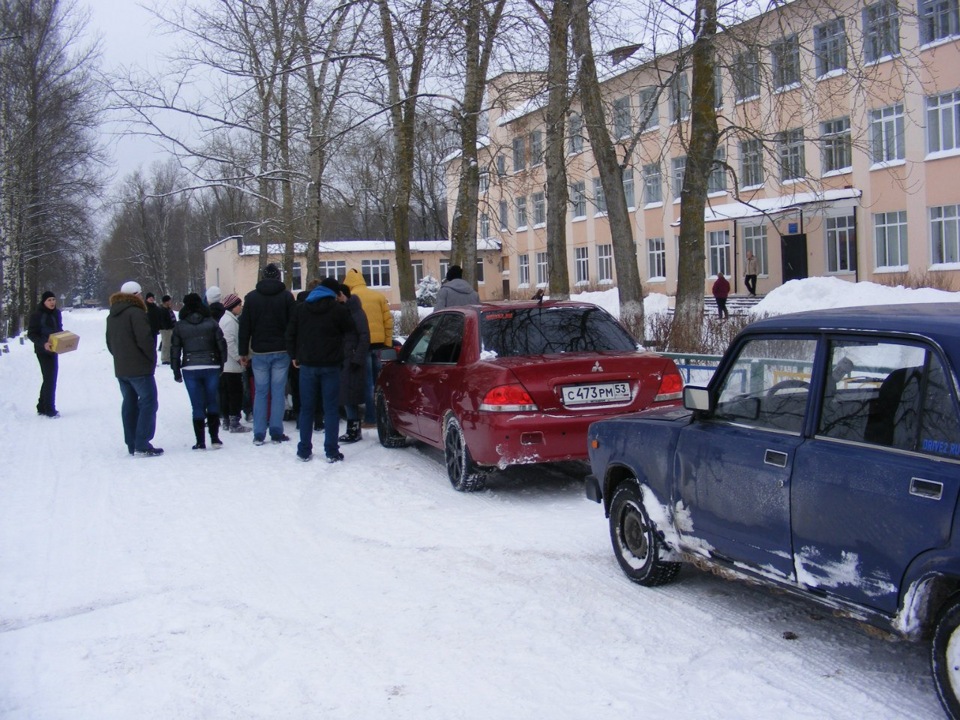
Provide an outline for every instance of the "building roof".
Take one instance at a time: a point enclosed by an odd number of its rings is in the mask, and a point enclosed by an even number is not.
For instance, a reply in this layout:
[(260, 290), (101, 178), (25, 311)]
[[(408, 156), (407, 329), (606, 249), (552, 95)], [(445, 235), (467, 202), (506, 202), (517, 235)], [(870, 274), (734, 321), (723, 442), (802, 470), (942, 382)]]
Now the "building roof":
[[(395, 242), (386, 240), (344, 240), (320, 243), (317, 250), (321, 254), (363, 253), (376, 252), (395, 252)], [(414, 252), (449, 252), (451, 248), (451, 240), (421, 240), (410, 242), (410, 250)], [(477, 251), (485, 252), (500, 251), (502, 245), (497, 238), (477, 239)], [(259, 255), (259, 246), (255, 244), (243, 244), (239, 254), (243, 256)], [(267, 248), (268, 255), (284, 255), (285, 245), (278, 243), (270, 243)], [(298, 255), (306, 255), (307, 243), (297, 241), (294, 245), (294, 253)], [(236, 240), (240, 236), (232, 236), (222, 239), (203, 249), (205, 251), (230, 240)]]
[(801, 208), (808, 205), (833, 204), (846, 200), (856, 200), (862, 196), (862, 191), (855, 188), (846, 188), (819, 192), (797, 193), (784, 195), (779, 197), (757, 199), (749, 203), (737, 202), (719, 205), (708, 205), (705, 209), (705, 222), (713, 222), (726, 221), (777, 214)]

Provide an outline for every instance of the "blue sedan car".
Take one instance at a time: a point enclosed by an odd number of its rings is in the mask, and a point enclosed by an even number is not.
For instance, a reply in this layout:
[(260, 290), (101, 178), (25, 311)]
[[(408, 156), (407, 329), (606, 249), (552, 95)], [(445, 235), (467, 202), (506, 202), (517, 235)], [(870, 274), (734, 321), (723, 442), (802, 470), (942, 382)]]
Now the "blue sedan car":
[(707, 388), (685, 387), (684, 408), (646, 411), (593, 423), (587, 433), (592, 475), (587, 480), (587, 496), (604, 504), (615, 556), (626, 575), (641, 585), (654, 586), (674, 580), (684, 562), (709, 567), (728, 577), (747, 578), (794, 591), (856, 619), (877, 625), (908, 639), (933, 639), (933, 673), (941, 702), (950, 717), (960, 718), (960, 413), (957, 376), (960, 369), (960, 304), (921, 304), (824, 310), (776, 317), (754, 323), (736, 337)]

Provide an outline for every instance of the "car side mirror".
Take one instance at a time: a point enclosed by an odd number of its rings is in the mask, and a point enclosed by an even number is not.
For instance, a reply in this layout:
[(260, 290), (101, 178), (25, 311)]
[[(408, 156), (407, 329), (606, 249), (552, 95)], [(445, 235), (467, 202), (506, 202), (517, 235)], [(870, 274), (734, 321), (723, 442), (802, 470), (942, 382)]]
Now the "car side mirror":
[(713, 410), (708, 389), (704, 387), (690, 386), (685, 386), (683, 392), (683, 404), (686, 409), (698, 411), (709, 412)]
[(392, 348), (387, 348), (380, 351), (380, 358), (381, 362), (387, 362), (396, 361), (398, 356), (396, 350)]

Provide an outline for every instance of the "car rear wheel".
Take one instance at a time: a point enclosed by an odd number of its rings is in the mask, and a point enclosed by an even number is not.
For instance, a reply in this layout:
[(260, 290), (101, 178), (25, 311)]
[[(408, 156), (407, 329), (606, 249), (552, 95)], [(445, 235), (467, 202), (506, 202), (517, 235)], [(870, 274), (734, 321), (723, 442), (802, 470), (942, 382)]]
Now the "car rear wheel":
[(612, 497), (610, 519), (610, 533), (615, 555), (623, 571), (632, 581), (645, 586), (658, 586), (671, 582), (680, 570), (681, 563), (660, 560), (662, 544), (659, 534), (643, 505), (641, 493), (635, 481), (619, 484)]
[(948, 600), (940, 614), (936, 626), (933, 640), (931, 657), (933, 677), (941, 704), (949, 717), (955, 720), (960, 719), (960, 669), (960, 593)]
[(461, 425), (454, 416), (447, 421), (444, 438), (444, 448), (445, 460), (449, 479), (455, 489), (462, 492), (468, 492), (482, 490), (485, 485), (485, 473), (477, 469), (472, 460), (464, 437)]
[(390, 420), (387, 409), (385, 397), (382, 392), (377, 394), (375, 403), (378, 438), (381, 445), (387, 448), (400, 448), (405, 446), (406, 442), (406, 438), (396, 431)]

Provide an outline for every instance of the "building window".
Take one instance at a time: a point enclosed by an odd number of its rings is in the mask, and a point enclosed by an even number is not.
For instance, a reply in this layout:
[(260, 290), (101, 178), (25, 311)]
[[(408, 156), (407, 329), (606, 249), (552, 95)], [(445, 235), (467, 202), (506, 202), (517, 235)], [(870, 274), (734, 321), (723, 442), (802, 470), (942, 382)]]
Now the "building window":
[(878, 213), (873, 215), (875, 241), (876, 249), (876, 268), (895, 268), (908, 265), (907, 226), (907, 217), (905, 211)]
[(826, 218), (827, 266), (827, 271), (833, 273), (842, 273), (855, 271), (856, 265), (855, 216), (850, 216), (830, 217)]
[(546, 211), (545, 194), (542, 192), (533, 193), (532, 199), (533, 203), (534, 223), (536, 225), (544, 225), (546, 222)]
[(574, 218), (581, 218), (586, 216), (586, 205), (585, 184), (582, 180), (572, 184), (570, 190), (570, 199), (572, 206), (572, 213)]
[(718, 110), (722, 109), (724, 104), (723, 81), (723, 66), (718, 62), (714, 67), (714, 108)]
[(686, 156), (682, 156), (671, 159), (672, 171), (672, 186), (674, 199), (680, 199), (683, 186), (686, 164)]
[(501, 177), (506, 176), (506, 159), (504, 155), (498, 154), (496, 158), (497, 173)]
[(773, 68), (773, 76), (774, 88), (780, 90), (794, 85), (798, 85), (800, 80), (799, 53), (799, 43), (797, 35), (793, 35), (771, 45), (771, 56)]
[(958, 15), (958, 0), (919, 0), (918, 9), (921, 43), (927, 43), (957, 35), (960, 22)]
[(490, 183), (489, 180), (489, 173), (485, 171), (479, 172), (479, 184), (478, 189), (481, 194), (488, 192)]
[(537, 285), (540, 287), (545, 287), (548, 283), (548, 254), (545, 252), (536, 252), (536, 265)]
[(943, 151), (960, 149), (960, 91), (956, 91), (926, 99), (927, 111), (927, 126), (928, 152), (932, 153)]
[(837, 18), (814, 27), (814, 47), (817, 77), (822, 77), (831, 72), (845, 70), (847, 66), (847, 45), (844, 18)]
[(539, 165), (543, 163), (544, 156), (543, 141), (543, 135), (541, 131), (537, 130), (531, 132), (529, 137), (530, 147), (530, 161), (531, 167)]
[(512, 143), (513, 157), (513, 166), (514, 172), (520, 172), (526, 168), (525, 139), (521, 137), (514, 138)]
[(768, 275), (769, 270), (768, 265), (767, 236), (766, 225), (759, 224), (757, 225), (746, 225), (741, 228), (742, 232), (744, 257), (746, 257), (746, 252), (751, 252), (758, 261), (759, 275)]
[(862, 15), (864, 32), (863, 43), (865, 61), (874, 62), (898, 54), (900, 49), (899, 34), (899, 18), (896, 0), (881, 0), (864, 8)]
[(666, 260), (664, 239), (661, 237), (656, 238), (647, 238), (647, 245), (648, 267), (649, 280), (665, 280), (666, 276)]
[(449, 258), (441, 258), (439, 262), (440, 272), (440, 277), (445, 278), (448, 271), (451, 263)]
[(571, 113), (568, 122), (569, 131), (568, 142), (568, 152), (571, 154), (576, 154), (583, 151), (584, 143), (584, 139), (582, 134), (583, 128), (582, 116), (576, 113)]
[(489, 217), (487, 213), (481, 213), (479, 219), (479, 223), (480, 237), (485, 239), (490, 237), (490, 222)]
[(335, 278), (341, 281), (346, 277), (346, 261), (340, 260), (332, 261), (322, 261), (318, 262), (318, 276), (321, 278), (330, 277)]
[(633, 168), (624, 168), (622, 172), (622, 179), (626, 203), (628, 208), (632, 209), (636, 207), (635, 198), (634, 181)]
[(518, 230), (527, 228), (527, 201), (525, 196), (516, 198), (516, 224)]
[(933, 264), (955, 264), (960, 262), (960, 205), (949, 205), (930, 208), (930, 221), (931, 255)]
[(736, 100), (741, 101), (759, 96), (760, 79), (758, 55), (756, 49), (751, 49), (737, 55), (734, 62), (733, 71), (733, 76)]
[(530, 278), (529, 257), (526, 253), (522, 255), (518, 256), (518, 273), (519, 287), (529, 287), (530, 283)]
[(760, 139), (751, 139), (740, 142), (740, 180), (741, 188), (756, 187), (764, 185), (763, 145)]
[(708, 236), (709, 268), (711, 275), (716, 276), (719, 272), (729, 276), (730, 256), (730, 252), (729, 231), (722, 230), (720, 231), (709, 231)]
[(802, 127), (790, 130), (784, 131), (777, 134), (778, 151), (780, 160), (781, 181), (787, 181), (802, 178), (805, 172), (804, 155), (804, 140)]
[(849, 117), (845, 117), (823, 122), (821, 126), (822, 144), (822, 158), (823, 172), (834, 172), (851, 169), (852, 161), (852, 148), (850, 124)]
[(870, 112), (871, 141), (872, 161), (878, 163), (904, 159), (905, 155), (904, 142), (904, 128), (903, 105), (897, 104)]
[(629, 137), (632, 133), (630, 99), (628, 95), (614, 100), (613, 105), (613, 129), (614, 139), (621, 139)]
[(671, 122), (676, 122), (687, 119), (690, 114), (690, 105), (691, 101), (687, 77), (685, 72), (678, 72), (674, 77), (670, 85), (670, 96)]
[(593, 179), (593, 187), (595, 211), (598, 214), (602, 214), (607, 212), (607, 206), (601, 180), (598, 176)]
[(482, 257), (478, 257), (476, 263), (476, 279), (479, 284), (482, 284), (484, 281), (484, 265)]
[(502, 199), (499, 202), (499, 215), (500, 231), (508, 231), (508, 204), (506, 200)]
[(413, 277), (415, 285), (420, 283), (424, 277), (424, 264), (422, 260), (413, 260), (411, 264), (413, 271)]
[(303, 290), (303, 275), (301, 263), (297, 262), (293, 264), (292, 270), (291, 291), (296, 292)]
[(597, 274), (598, 282), (602, 284), (613, 282), (613, 257), (612, 244), (603, 244), (597, 246)]
[(381, 259), (377, 260), (361, 260), (361, 274), (368, 286), (373, 287), (390, 287), (390, 265), (388, 259)]
[(589, 249), (585, 247), (577, 247), (575, 250), (575, 283), (578, 285), (585, 285), (589, 283)]
[(726, 166), (726, 155), (724, 147), (718, 146), (716, 150), (715, 157), (708, 179), (708, 193), (717, 193), (726, 192), (726, 181), (727, 177)]
[(658, 100), (659, 93), (657, 87), (643, 87), (639, 93), (640, 128), (644, 131), (658, 127), (659, 123)]
[(645, 204), (659, 203), (663, 201), (661, 165), (658, 163), (651, 163), (653, 164), (644, 165), (642, 170), (643, 174), (645, 199)]

